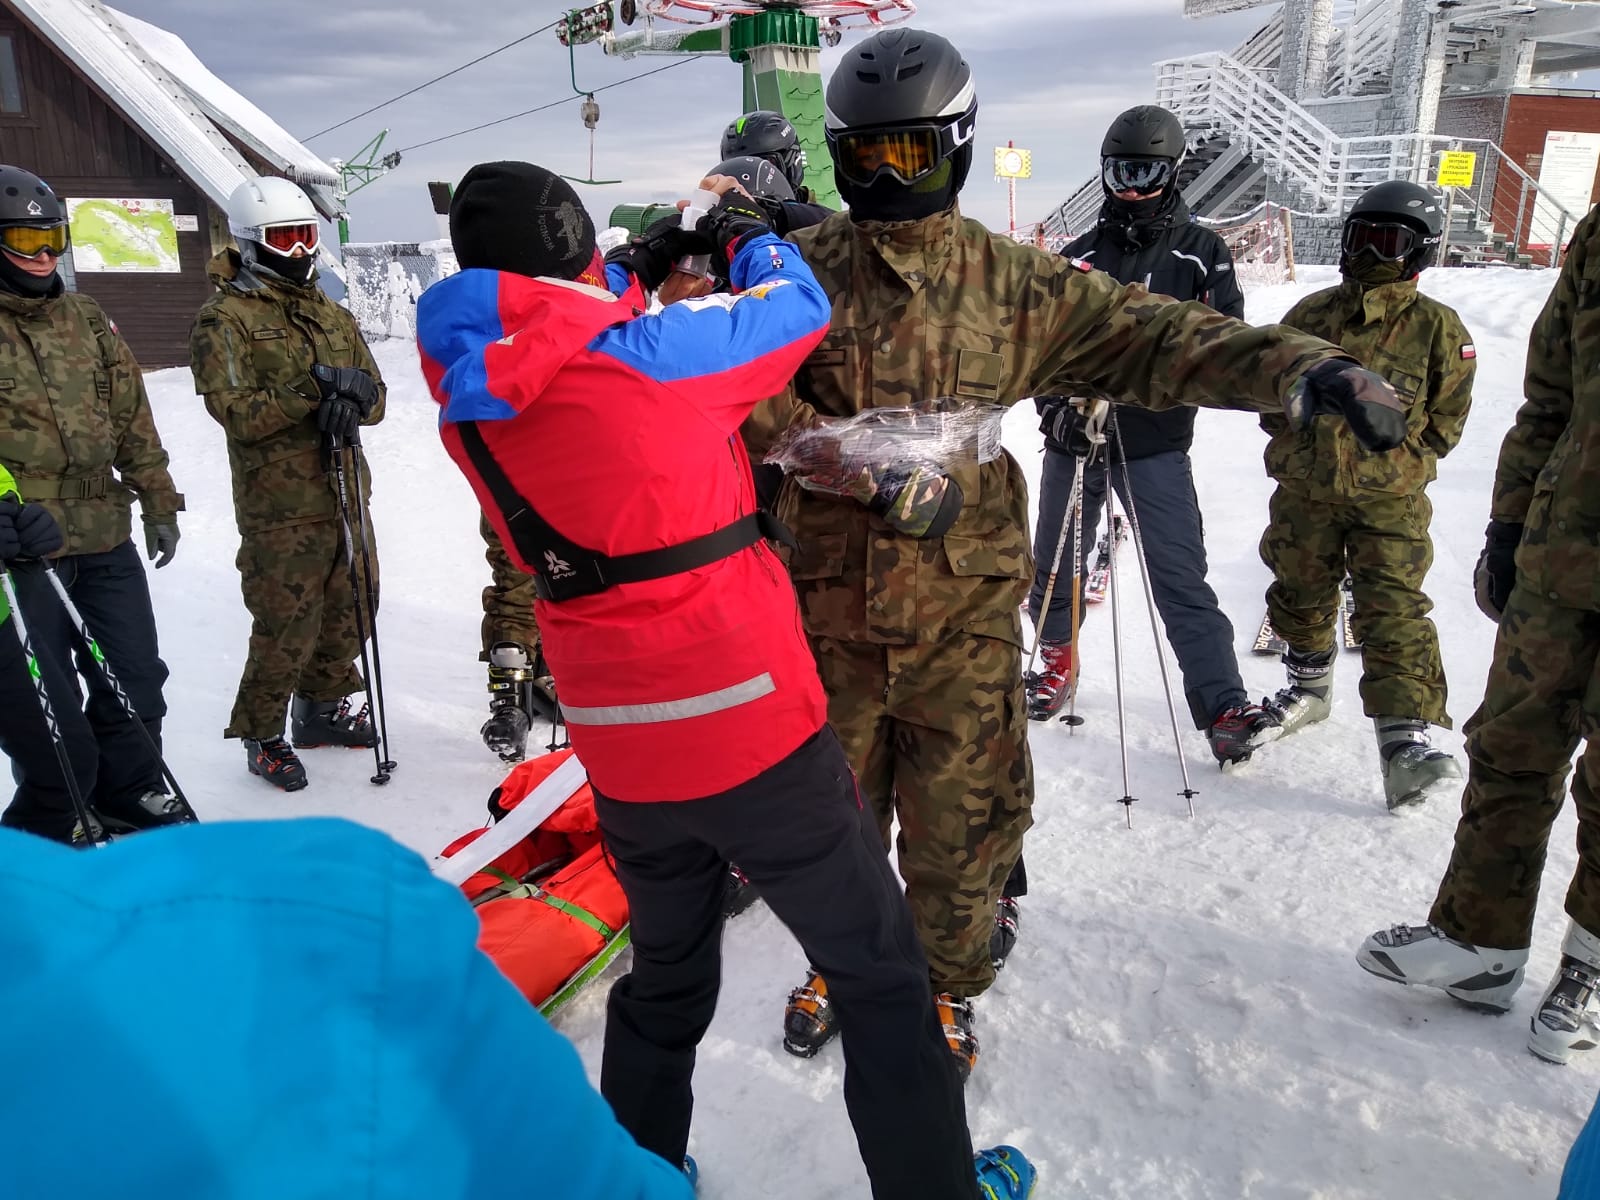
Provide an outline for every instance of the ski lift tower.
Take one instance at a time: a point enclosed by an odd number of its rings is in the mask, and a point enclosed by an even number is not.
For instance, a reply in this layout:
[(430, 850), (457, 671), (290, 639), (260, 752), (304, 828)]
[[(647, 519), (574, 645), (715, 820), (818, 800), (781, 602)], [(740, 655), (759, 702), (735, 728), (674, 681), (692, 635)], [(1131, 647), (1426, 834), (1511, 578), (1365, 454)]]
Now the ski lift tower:
[(625, 58), (640, 54), (687, 54), (725, 56), (743, 65), (742, 111), (765, 109), (781, 112), (794, 127), (807, 159), (805, 183), (817, 201), (836, 208), (839, 203), (825, 142), (820, 46), (836, 46), (849, 29), (879, 28), (905, 20), (915, 13), (914, 0), (619, 0), (619, 14), (627, 32), (610, 32), (599, 39), (605, 52)]

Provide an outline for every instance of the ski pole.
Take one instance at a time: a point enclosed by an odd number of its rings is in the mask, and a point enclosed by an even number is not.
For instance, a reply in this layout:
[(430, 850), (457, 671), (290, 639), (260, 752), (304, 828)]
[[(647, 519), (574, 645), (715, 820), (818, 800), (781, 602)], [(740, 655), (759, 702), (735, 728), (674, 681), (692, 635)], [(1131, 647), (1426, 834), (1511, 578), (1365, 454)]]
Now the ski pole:
[(198, 820), (197, 815), (167, 763), (159, 746), (135, 708), (86, 623), (84, 618), (52, 564), (44, 561), (43, 568), (64, 610), (87, 648), (103, 679), (113, 692), (124, 711), (140, 733), (173, 797), (178, 800), (186, 817), (190, 820)]
[[(358, 575), (348, 497), (348, 484), (344, 464), (337, 437), (330, 433), (326, 447), (334, 469), (345, 545), (346, 564), (352, 590), (359, 654), (369, 709), (375, 717), (378, 711), (374, 703), (373, 680), (367, 646), (366, 624), (362, 613), (362, 588)], [(379, 739), (375, 737), (373, 748), (376, 772), (370, 781), (375, 784), (387, 784), (394, 764), (385, 760), (379, 746)]]
[(86, 842), (90, 846), (100, 846), (101, 838), (96, 835), (97, 824), (92, 817), (73, 770), (33, 643), (24, 618), (11, 570), (0, 563), (0, 587), (4, 593), (37, 695), (63, 778)]
[[(369, 532), (366, 509), (358, 494), (356, 509), (364, 581), (367, 598), (371, 637), (371, 649), (373, 672), (373, 689), (376, 700), (374, 711), (375, 723), (382, 749), (382, 761), (389, 771), (398, 765), (390, 758), (386, 714), (386, 696), (384, 690), (377, 622), (378, 597), (372, 569)], [(359, 487), (359, 433), (348, 448), (357, 476)]]
[(1179, 794), (1186, 799), (1189, 815), (1194, 816), (1193, 798), (1197, 794), (1192, 787), (1187, 767), (1168, 668), (1166, 663), (1162, 632), (1158, 625), (1152, 585), (1134, 498), (1127, 458), (1121, 442), (1114, 408), (1110, 418), (1115, 442), (1119, 450), (1124, 488), (1123, 499), (1134, 544), (1149, 615), (1155, 648), (1166, 700), (1183, 787)]
[(1067, 714), (1061, 719), (1069, 728), (1069, 734), (1084, 722), (1076, 713), (1076, 699), (1081, 673), (1078, 668), (1081, 660), (1077, 650), (1081, 631), (1083, 567), (1082, 525), (1083, 521), (1083, 494), (1081, 483), (1086, 474), (1087, 463), (1092, 461), (1092, 450), (1090, 460), (1078, 456), (1077, 471), (1080, 484), (1077, 490), (1076, 505), (1073, 512), (1073, 567), (1071, 609), (1072, 674), (1067, 699)]
[[(1137, 799), (1132, 795), (1127, 744), (1122, 645), (1120, 622), (1120, 595), (1116, 565), (1116, 556), (1113, 551), (1109, 565), (1109, 593), (1112, 617), (1115, 677), (1119, 740), (1124, 788), (1124, 794), (1120, 801), (1125, 807), (1127, 825), (1131, 830), (1131, 806)], [(1110, 455), (1106, 455), (1106, 512), (1109, 531), (1115, 520)]]
[(1076, 506), (1081, 508), (1081, 491), (1083, 480), (1083, 460), (1080, 456), (1077, 460), (1074, 480), (1063, 510), (1063, 517), (1034, 632), (1033, 644), (1025, 674), (1032, 674), (1042, 640), (1041, 631), (1047, 620), (1070, 530), (1069, 524)]

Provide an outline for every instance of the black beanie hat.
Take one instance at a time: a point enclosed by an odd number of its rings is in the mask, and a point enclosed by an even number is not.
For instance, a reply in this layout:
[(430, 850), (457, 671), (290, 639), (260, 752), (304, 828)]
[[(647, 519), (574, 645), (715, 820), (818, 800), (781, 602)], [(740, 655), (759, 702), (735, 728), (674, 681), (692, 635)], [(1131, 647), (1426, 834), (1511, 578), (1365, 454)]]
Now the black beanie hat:
[(494, 269), (522, 275), (576, 279), (593, 261), (596, 250), (595, 227), (573, 188), (562, 177), (531, 163), (506, 161), (478, 164), (468, 171), (454, 191), (449, 214), (450, 239), (460, 267)]

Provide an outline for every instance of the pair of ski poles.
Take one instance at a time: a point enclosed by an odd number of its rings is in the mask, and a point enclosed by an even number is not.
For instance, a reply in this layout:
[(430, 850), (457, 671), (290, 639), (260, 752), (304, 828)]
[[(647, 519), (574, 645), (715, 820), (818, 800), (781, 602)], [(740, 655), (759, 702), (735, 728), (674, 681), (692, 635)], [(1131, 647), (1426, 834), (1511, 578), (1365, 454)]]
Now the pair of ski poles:
[[(1106, 432), (1107, 423), (1117, 448), (1123, 484), (1122, 499), (1136, 551), (1183, 787), (1179, 795), (1185, 798), (1191, 818), (1194, 814), (1194, 790), (1188, 773), (1142, 535), (1138, 520), (1128, 462), (1122, 444), (1114, 405), (1101, 401), (1092, 404), (1087, 424), (1089, 452), (1076, 458), (1075, 472), (1040, 609), (1040, 628), (1052, 600), (1070, 529), (1073, 542), (1071, 640), (1073, 667), (1066, 721), (1070, 728), (1082, 722), (1074, 713), (1079, 675), (1077, 668), (1081, 613), (1083, 487), (1087, 473), (1104, 454), (1107, 530), (1114, 526), (1112, 458)], [(1132, 793), (1127, 740), (1123, 652), (1120, 615), (1120, 597), (1114, 542), (1110, 542), (1108, 594), (1111, 606), (1119, 744), (1124, 788), (1120, 801), (1125, 807), (1127, 824), (1131, 829), (1131, 810), (1137, 799)], [(1029, 667), (1031, 673), (1041, 639), (1036, 631)]]
[[(9, 608), (63, 778), (86, 843), (98, 846), (103, 840), (95, 834), (99, 824), (94, 818), (76, 778), (20, 601), (12, 570), (0, 563), (0, 584)], [(139, 733), (157, 764), (163, 779), (189, 820), (199, 819), (167, 763), (158, 744), (142, 720), (52, 564), (42, 561), (40, 565), (100, 674)]]
[[(342, 525), (347, 570), (352, 590), (361, 667), (368, 706), (377, 735), (373, 747), (376, 768), (370, 782), (376, 785), (387, 784), (397, 764), (390, 756), (376, 619), (377, 597), (373, 576), (366, 506), (358, 497), (352, 506), (346, 455), (353, 463), (359, 480), (359, 433), (353, 433), (347, 440), (329, 433), (325, 450), (334, 472)], [(359, 533), (360, 569), (358, 573), (355, 541)], [(354, 524), (350, 515), (353, 506), (356, 514)], [(370, 658), (368, 648), (369, 628), (371, 641)]]

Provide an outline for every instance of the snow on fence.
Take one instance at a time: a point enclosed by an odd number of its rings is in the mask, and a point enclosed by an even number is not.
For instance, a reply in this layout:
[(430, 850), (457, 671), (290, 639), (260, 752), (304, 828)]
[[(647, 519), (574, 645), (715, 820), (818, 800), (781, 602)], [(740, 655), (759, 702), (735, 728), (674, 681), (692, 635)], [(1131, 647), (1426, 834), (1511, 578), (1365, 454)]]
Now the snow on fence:
[(415, 339), (415, 310), (417, 299), (429, 286), (459, 269), (447, 240), (424, 242), (350, 243), (341, 249), (347, 278), (347, 304), (356, 318), (364, 337), (370, 340), (385, 338)]

